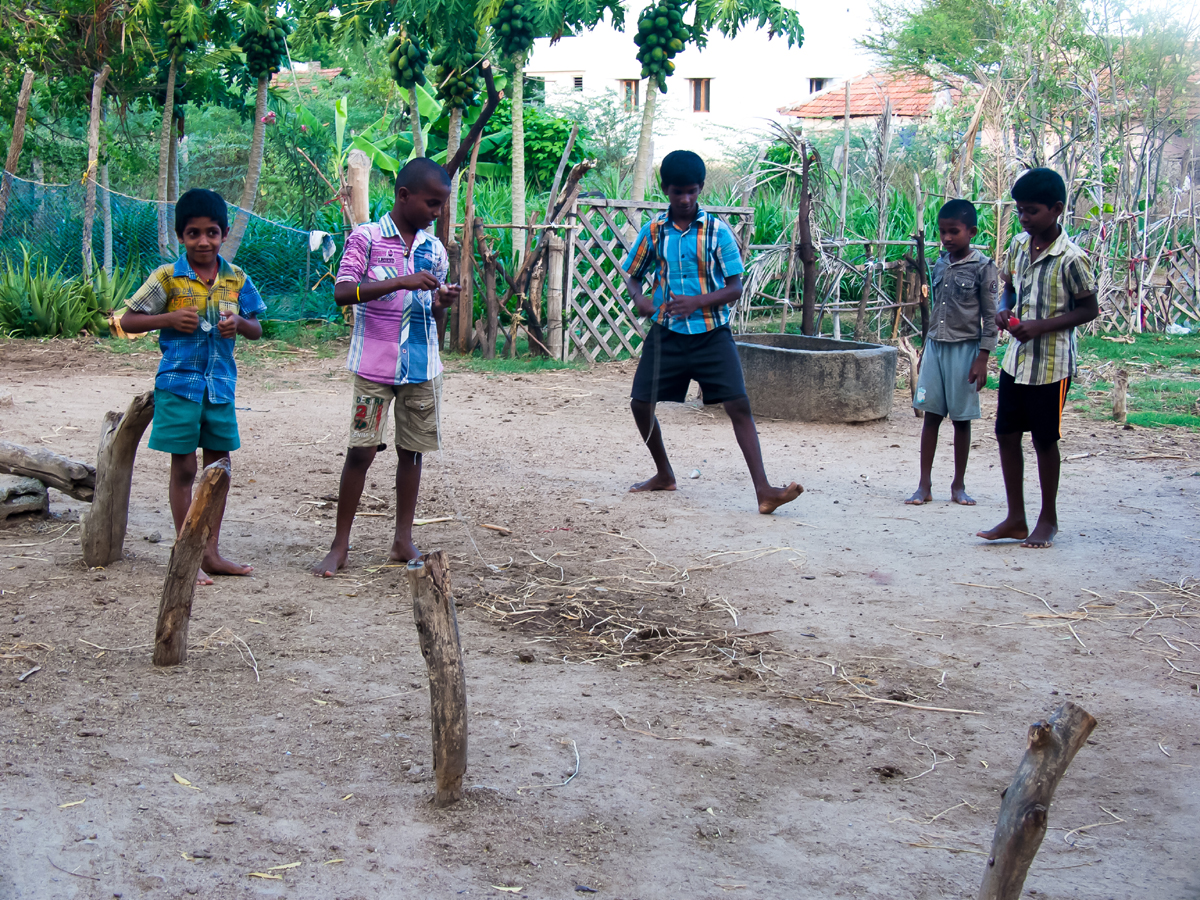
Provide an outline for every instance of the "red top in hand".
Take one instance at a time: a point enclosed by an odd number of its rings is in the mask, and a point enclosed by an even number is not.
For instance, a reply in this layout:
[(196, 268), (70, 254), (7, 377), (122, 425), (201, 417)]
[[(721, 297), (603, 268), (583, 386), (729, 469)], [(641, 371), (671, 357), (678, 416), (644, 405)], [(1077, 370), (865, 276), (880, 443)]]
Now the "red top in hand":
[(1008, 325), (1010, 330), (1015, 328), (1020, 325), (1020, 320), (1014, 316), (1010, 316), (1008, 321)]

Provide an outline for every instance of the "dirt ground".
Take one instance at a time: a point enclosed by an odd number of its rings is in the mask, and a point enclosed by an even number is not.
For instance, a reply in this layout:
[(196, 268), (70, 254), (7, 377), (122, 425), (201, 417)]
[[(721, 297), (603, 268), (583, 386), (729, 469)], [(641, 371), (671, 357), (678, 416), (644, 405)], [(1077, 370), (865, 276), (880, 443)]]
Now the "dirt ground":
[[(196, 590), (188, 665), (161, 671), (150, 664), (155, 618), (171, 540), (164, 455), (143, 448), (136, 466), (125, 559), (103, 571), (87, 571), (78, 548), (82, 504), (54, 491), (50, 515), (0, 532), (0, 898), (218, 897), (357, 898), (400, 897), (657, 898), (958, 898), (976, 895), (1001, 797), (1023, 752), (1027, 727), (1071, 699), (1100, 722), (1062, 781), (1025, 892), (1038, 898), (1199, 898), (1200, 744), (1200, 586), (1200, 438), (1188, 432), (1130, 430), (1069, 415), (1063, 445), (1062, 534), (1049, 552), (985, 544), (972, 535), (1003, 517), (1003, 495), (987, 397), (967, 481), (978, 507), (951, 506), (949, 428), (935, 469), (935, 503), (917, 509), (901, 504), (915, 486), (919, 424), (899, 394), (890, 419), (858, 427), (759, 422), (769, 475), (805, 484), (802, 499), (771, 517), (759, 516), (727, 420), (693, 401), (660, 410), (681, 487), (677, 494), (628, 495), (625, 488), (651, 471), (626, 408), (631, 364), (525, 376), (449, 371), (442, 417), (445, 451), (427, 458), (419, 517), (452, 519), (419, 528), (420, 545), (450, 554), (466, 662), (471, 737), (467, 799), (449, 810), (434, 810), (426, 677), (401, 569), (386, 566), (394, 503), (390, 452), (375, 463), (346, 574), (324, 581), (306, 574), (328, 546), (349, 410), (341, 361), (299, 352), (243, 364), (238, 392), (242, 435), (222, 538), (228, 556), (254, 564), (255, 576)], [(0, 344), (0, 438), (93, 459), (101, 416), (152, 385), (156, 355), (116, 355), (85, 344)]]

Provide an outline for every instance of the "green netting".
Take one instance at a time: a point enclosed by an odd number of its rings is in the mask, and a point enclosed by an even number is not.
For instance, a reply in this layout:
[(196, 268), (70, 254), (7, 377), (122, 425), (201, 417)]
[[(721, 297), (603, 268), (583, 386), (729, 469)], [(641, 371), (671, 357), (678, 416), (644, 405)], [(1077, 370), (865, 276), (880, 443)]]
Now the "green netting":
[[(250, 214), (246, 231), (234, 261), (248, 273), (258, 287), (269, 309), (265, 318), (281, 320), (330, 319), (339, 317), (333, 298), (333, 280), (339, 253), (326, 262), (319, 250), (310, 250), (310, 233)], [(24, 245), (36, 259), (46, 258), (67, 277), (82, 273), (81, 242), (85, 193), (83, 184), (47, 185), (3, 174), (9, 194), (0, 240), (0, 264), (7, 258), (19, 264)], [(176, 259), (182, 250), (174, 234), (173, 205), (140, 199), (98, 187), (96, 216), (93, 232), (93, 257), (99, 265), (137, 268), (143, 275), (162, 263)], [(165, 217), (166, 243), (159, 247), (160, 206)], [(229, 204), (230, 223), (245, 212)], [(106, 219), (111, 215), (111, 246), (106, 246)], [(340, 250), (341, 234), (334, 236)]]

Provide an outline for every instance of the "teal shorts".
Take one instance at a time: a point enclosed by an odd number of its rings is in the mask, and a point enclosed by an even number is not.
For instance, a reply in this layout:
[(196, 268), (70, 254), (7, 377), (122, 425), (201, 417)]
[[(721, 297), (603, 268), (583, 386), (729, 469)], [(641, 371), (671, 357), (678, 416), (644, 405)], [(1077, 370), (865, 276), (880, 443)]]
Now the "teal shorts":
[(967, 380), (971, 367), (978, 355), (980, 342), (976, 340), (946, 342), (930, 339), (925, 342), (920, 363), (916, 394), (913, 404), (914, 408), (958, 422), (982, 418), (979, 390)]
[(240, 441), (234, 403), (215, 404), (210, 402), (206, 391), (202, 402), (194, 402), (166, 390), (156, 389), (152, 431), (148, 446), (152, 449), (173, 454), (189, 454), (200, 448), (211, 451), (229, 452), (240, 448)]

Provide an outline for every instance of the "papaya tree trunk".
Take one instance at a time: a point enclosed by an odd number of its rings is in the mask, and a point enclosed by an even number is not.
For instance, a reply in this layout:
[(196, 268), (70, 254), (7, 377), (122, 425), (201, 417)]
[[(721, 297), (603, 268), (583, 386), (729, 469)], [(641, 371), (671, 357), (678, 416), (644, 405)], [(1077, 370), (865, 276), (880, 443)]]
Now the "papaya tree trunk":
[[(23, 145), (26, 122), (34, 79), (33, 69), (26, 69), (20, 89), (9, 148), (4, 171), (10, 175), (15, 175)], [(11, 191), (12, 183), (10, 178), (5, 178), (0, 172), (0, 233), (2, 233), (7, 204)]]
[(239, 209), (229, 234), (222, 248), (225, 259), (232, 262), (243, 238), (255, 205), (262, 166), (265, 141), (267, 94), (270, 79), (268, 75), (258, 79), (254, 118), (254, 123), (246, 178), (243, 191), (238, 205)]
[(82, 271), (85, 277), (91, 277), (93, 263), (92, 241), (96, 207), (97, 173), (99, 158), (100, 123), (104, 88), (112, 68), (106, 63), (94, 76), (91, 99), (88, 133), (88, 155), (85, 181), (86, 187), (82, 234)]
[[(103, 241), (103, 253), (102, 262), (105, 273), (112, 274), (113, 268), (113, 243), (112, 208), (110, 187), (109, 166), (106, 155), (105, 160), (99, 167), (100, 189), (100, 213), (102, 225)], [(101, 115), (102, 120), (106, 119), (106, 110), (102, 106)]]
[(635, 159), (631, 199), (638, 201), (644, 200), (647, 182), (655, 107), (658, 90), (653, 81), (647, 81), (647, 87), (637, 151)]
[(518, 267), (523, 260), (525, 248), (528, 242), (526, 233), (521, 228), (527, 224), (525, 204), (526, 194), (523, 113), (523, 84), (524, 72), (522, 59), (515, 62), (511, 88), (511, 150), (512, 154), (511, 177), (511, 223), (514, 227), (513, 236), (514, 257)]
[(415, 84), (409, 91), (409, 110), (415, 156), (420, 157), (425, 156), (424, 140), (422, 130), (422, 125), (417, 90)]
[[(456, 107), (451, 110), (449, 119), (446, 158), (448, 162), (455, 156), (459, 148), (461, 137), (463, 109)], [(452, 176), (451, 191), (448, 203), (448, 234), (450, 241), (454, 240), (454, 232), (457, 214), (458, 200), (458, 191), (460, 180), (457, 169)]]
[(172, 256), (168, 218), (168, 181), (174, 110), (173, 106), (176, 77), (176, 60), (172, 57), (168, 70), (160, 135), (158, 166), (158, 179), (156, 195), (158, 210), (157, 234), (159, 255), (165, 259)]

